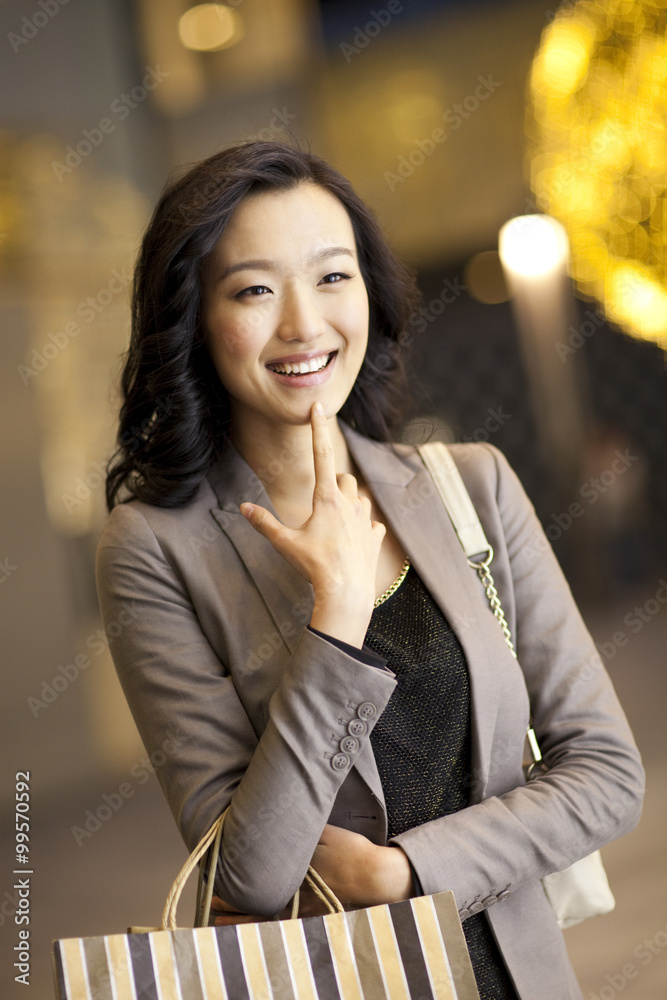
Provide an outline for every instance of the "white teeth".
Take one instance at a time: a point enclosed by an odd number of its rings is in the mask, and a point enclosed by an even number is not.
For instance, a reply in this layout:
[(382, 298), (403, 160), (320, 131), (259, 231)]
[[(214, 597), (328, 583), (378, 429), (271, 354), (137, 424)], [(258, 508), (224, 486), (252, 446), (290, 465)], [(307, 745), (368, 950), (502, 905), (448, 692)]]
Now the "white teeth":
[(312, 359), (308, 362), (279, 364), (269, 365), (268, 367), (277, 373), (286, 374), (302, 374), (316, 372), (324, 368), (328, 363), (332, 355), (329, 354)]

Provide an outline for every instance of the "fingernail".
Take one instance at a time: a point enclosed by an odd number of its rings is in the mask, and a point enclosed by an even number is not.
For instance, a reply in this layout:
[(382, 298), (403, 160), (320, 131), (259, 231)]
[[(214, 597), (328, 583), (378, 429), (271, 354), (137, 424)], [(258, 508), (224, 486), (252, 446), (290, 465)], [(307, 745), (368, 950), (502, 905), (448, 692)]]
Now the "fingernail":
[(249, 516), (255, 509), (254, 505), (248, 502), (243, 502), (240, 506), (241, 513), (245, 516)]
[(315, 413), (319, 415), (323, 415), (324, 414), (324, 410), (322, 405), (320, 402), (316, 402), (314, 406)]

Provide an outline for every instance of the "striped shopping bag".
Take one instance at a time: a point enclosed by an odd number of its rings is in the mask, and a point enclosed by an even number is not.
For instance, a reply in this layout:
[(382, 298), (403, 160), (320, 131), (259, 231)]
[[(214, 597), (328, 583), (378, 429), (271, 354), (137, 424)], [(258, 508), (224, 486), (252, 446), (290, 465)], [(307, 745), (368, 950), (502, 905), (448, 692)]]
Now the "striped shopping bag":
[[(64, 939), (54, 942), (53, 959), (57, 1000), (319, 1000), (480, 1000), (453, 894), (448, 892), (346, 912), (311, 868), (308, 881), (334, 911), (326, 915), (218, 927), (200, 926), (190, 929), (175, 927), (175, 909), (184, 880), (202, 855), (203, 839), (174, 884), (159, 929), (89, 938)], [(223, 817), (209, 832), (205, 850), (215, 841), (212, 857), (216, 857)], [(201, 881), (198, 905), (198, 923), (202, 913), (208, 918), (213, 879), (210, 871), (208, 899), (201, 904)]]

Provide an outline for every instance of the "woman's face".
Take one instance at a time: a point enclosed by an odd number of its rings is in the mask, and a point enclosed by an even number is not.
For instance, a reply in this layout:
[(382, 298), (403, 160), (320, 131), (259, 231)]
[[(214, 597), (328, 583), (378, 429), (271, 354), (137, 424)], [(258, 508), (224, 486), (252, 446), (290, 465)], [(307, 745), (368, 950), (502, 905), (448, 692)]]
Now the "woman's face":
[(347, 399), (364, 359), (368, 339), (369, 309), (367, 292), (358, 263), (353, 229), (345, 208), (331, 193), (309, 181), (289, 190), (263, 192), (247, 196), (236, 210), (203, 273), (203, 325), (207, 347), (219, 376), (230, 397), (234, 423), (301, 425), (308, 422), (312, 404), (320, 400), (328, 417), (337, 413)]

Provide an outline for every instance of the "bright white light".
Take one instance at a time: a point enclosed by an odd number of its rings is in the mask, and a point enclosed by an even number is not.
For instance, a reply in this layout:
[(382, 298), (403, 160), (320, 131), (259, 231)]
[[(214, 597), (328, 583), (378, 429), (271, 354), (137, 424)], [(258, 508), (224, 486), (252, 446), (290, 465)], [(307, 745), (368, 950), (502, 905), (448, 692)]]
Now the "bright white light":
[(565, 229), (557, 220), (545, 215), (529, 215), (513, 218), (502, 227), (499, 234), (499, 253), (503, 266), (516, 274), (526, 276), (540, 276), (559, 271), (565, 271), (569, 255), (569, 245)]

